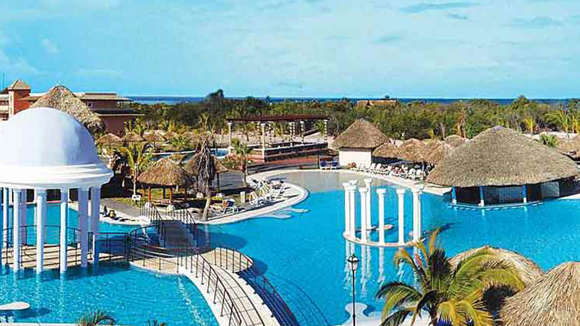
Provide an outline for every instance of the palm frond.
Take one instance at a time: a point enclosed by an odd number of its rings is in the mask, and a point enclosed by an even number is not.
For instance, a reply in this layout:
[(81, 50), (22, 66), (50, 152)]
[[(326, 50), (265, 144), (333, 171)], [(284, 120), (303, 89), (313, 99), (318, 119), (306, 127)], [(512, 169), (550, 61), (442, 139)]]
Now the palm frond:
[(402, 306), (411, 304), (415, 302), (421, 298), (422, 294), (414, 288), (404, 283), (398, 282), (391, 282), (381, 286), (376, 295), (379, 298), (385, 298), (386, 300), (383, 309), (383, 317), (388, 315), (394, 310)]
[(380, 325), (381, 326), (398, 326), (402, 324), (407, 318), (411, 312), (411, 311), (403, 309), (395, 312), (390, 315), (386, 318), (383, 319)]

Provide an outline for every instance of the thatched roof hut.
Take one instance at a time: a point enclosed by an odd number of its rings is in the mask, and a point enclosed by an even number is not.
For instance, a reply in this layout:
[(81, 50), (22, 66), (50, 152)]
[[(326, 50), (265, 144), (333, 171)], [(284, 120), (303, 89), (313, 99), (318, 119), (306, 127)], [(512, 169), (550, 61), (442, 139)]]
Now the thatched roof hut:
[(374, 149), (387, 142), (389, 138), (383, 134), (375, 125), (363, 119), (358, 119), (352, 124), (334, 140), (333, 147), (337, 149), (345, 148), (368, 149)]
[(40, 97), (36, 102), (31, 105), (31, 108), (42, 107), (50, 107), (64, 112), (72, 116), (85, 126), (92, 134), (94, 134), (105, 131), (105, 124), (97, 114), (91, 111), (87, 105), (74, 95), (74, 93), (64, 86), (59, 85), (52, 88), (45, 94)]
[(193, 184), (193, 180), (190, 174), (177, 163), (167, 157), (159, 160), (138, 176), (138, 182), (145, 184), (169, 187), (181, 186), (185, 186)]
[(455, 256), (450, 260), (451, 264), (455, 266), (462, 260), (474, 254), (484, 250), (497, 256), (499, 262), (507, 264), (517, 270), (521, 279), (526, 286), (534, 283), (544, 276), (542, 269), (534, 262), (526, 257), (515, 252), (509, 250), (487, 246), (483, 246), (483, 247), (472, 249), (462, 252)]
[(412, 138), (405, 141), (400, 147), (400, 153), (399, 158), (409, 161), (414, 162), (425, 162), (425, 154), (426, 144), (418, 139)]
[(164, 136), (165, 140), (169, 141), (174, 138), (175, 138), (180, 134), (176, 134), (178, 133), (171, 131), (167, 131), (169, 132), (166, 132)]
[(138, 134), (134, 132), (129, 132), (124, 135), (123, 140), (124, 142), (133, 143), (145, 141), (143, 140), (145, 139)]
[(164, 134), (159, 130), (147, 130), (149, 131), (145, 131), (143, 135), (143, 139), (149, 142), (156, 143), (163, 142), (165, 141)]
[(450, 135), (445, 138), (444, 141), (446, 143), (453, 147), (458, 147), (466, 143), (467, 141), (467, 139), (462, 137), (458, 135)]
[[(194, 176), (197, 176), (198, 166), (197, 166), (199, 159), (198, 161), (197, 157), (200, 153), (197, 153), (186, 163), (184, 169), (189, 173)], [(212, 156), (214, 163), (216, 171), (216, 174), (221, 174), (229, 171), (229, 169), (225, 167), (221, 161), (214, 156)]]
[(557, 325), (580, 325), (580, 262), (569, 262), (560, 265), (554, 268), (538, 281), (513, 296), (506, 299), (506, 302), (500, 313), (500, 317), (503, 325), (508, 326)]
[(374, 150), (372, 154), (375, 157), (384, 158), (388, 159), (399, 158), (400, 154), (400, 148), (395, 144), (391, 142), (386, 142)]
[(554, 150), (510, 129), (497, 126), (483, 132), (464, 145), (457, 148), (453, 153), (438, 164), (428, 177), (428, 182), (445, 186), (464, 187), (489, 186), (510, 186), (542, 183), (577, 176), (578, 172), (576, 165), (572, 160)]
[(101, 137), (97, 140), (97, 143), (102, 145), (109, 146), (115, 146), (120, 145), (124, 142), (123, 141), (120, 137), (112, 133), (107, 133), (107, 134)]
[(425, 145), (425, 151), (424, 156), (425, 162), (431, 164), (436, 165), (445, 158), (449, 156), (454, 151), (454, 147), (443, 141), (432, 141)]

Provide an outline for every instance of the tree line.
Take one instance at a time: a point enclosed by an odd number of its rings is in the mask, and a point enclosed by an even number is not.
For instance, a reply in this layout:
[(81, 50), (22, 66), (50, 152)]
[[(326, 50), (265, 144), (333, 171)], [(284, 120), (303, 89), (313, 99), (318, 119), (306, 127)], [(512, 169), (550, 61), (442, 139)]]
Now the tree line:
[[(445, 104), (425, 101), (382, 103), (360, 103), (346, 98), (332, 101), (290, 101), (274, 102), (267, 98), (258, 98), (250, 97), (239, 99), (226, 98), (222, 90), (218, 90), (199, 102), (188, 102), (173, 104), (148, 104), (132, 103), (127, 105), (145, 115), (143, 119), (149, 128), (192, 130), (208, 131), (223, 134), (227, 132), (227, 118), (239, 118), (263, 115), (300, 114), (322, 114), (328, 116), (328, 126), (329, 134), (336, 135), (343, 131), (356, 119), (363, 118), (374, 123), (389, 137), (397, 139), (420, 138), (444, 138), (452, 134), (471, 138), (488, 128), (499, 125), (527, 133), (538, 133), (544, 131), (559, 131), (576, 133), (580, 131), (580, 102), (575, 99), (549, 104), (531, 100), (521, 96), (509, 104), (500, 104), (491, 100), (479, 99), (461, 101)], [(257, 125), (249, 124), (236, 124), (235, 129), (246, 134), (258, 131)], [(282, 133), (287, 126), (277, 123), (273, 128)], [(319, 121), (315, 126), (321, 129), (323, 124)]]

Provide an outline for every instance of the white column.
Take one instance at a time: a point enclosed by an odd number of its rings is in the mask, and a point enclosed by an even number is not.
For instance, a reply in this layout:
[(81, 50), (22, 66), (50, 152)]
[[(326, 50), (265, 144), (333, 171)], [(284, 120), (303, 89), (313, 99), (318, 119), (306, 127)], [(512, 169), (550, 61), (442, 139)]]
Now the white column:
[(349, 233), (351, 237), (356, 238), (356, 200), (355, 195), (356, 187), (351, 184), (350, 184), (348, 189), (349, 197), (350, 209), (349, 214), (350, 212), (349, 221)]
[(67, 268), (67, 239), (68, 217), (68, 211), (69, 189), (61, 189), (60, 218), (60, 247), (59, 245), (60, 253), (60, 272), (62, 273), (66, 272)]
[(19, 205), (15, 205), (14, 207), (18, 207), (21, 213), (20, 214), (20, 240), (23, 245), (27, 245), (27, 227), (26, 229), (27, 223), (27, 191), (28, 190), (25, 189), (21, 190), (21, 198), (20, 203)]
[(399, 228), (398, 237), (398, 241), (399, 245), (401, 245), (405, 243), (404, 229), (404, 199), (405, 189), (399, 187), (396, 191), (398, 198), (398, 224)]
[(80, 236), (81, 262), (81, 267), (86, 268), (88, 264), (88, 201), (88, 197), (89, 191), (87, 188), (83, 189), (79, 188), (78, 191), (78, 225)]
[(527, 203), (527, 185), (523, 185), (522, 188), (522, 200), (524, 204)]
[(13, 242), (13, 270), (16, 271), (20, 270), (21, 256), (21, 250), (20, 252), (21, 244), (21, 239), (20, 226), (22, 210), (20, 208), (20, 204), (22, 196), (22, 191), (19, 189), (14, 189), (13, 208)]
[(231, 122), (227, 122), (228, 128), (228, 138), (229, 146), (231, 149), (232, 145), (232, 127), (233, 123)]
[(265, 145), (266, 141), (265, 128), (265, 123), (261, 123), (260, 125), (261, 129), (261, 140), (262, 150), (264, 150), (266, 146)]
[(359, 188), (361, 203), (361, 218), (360, 216), (361, 223), (361, 240), (366, 243), (367, 241), (367, 209), (368, 209), (367, 205), (367, 201), (366, 197), (368, 192), (368, 188)]
[(422, 193), (422, 189), (412, 188), (413, 200), (413, 241), (420, 241), (422, 232), (421, 229), (421, 203), (420, 198)]
[(379, 236), (379, 243), (384, 244), (385, 242), (384, 232), (385, 230), (385, 209), (384, 204), (385, 206), (384, 198), (386, 191), (387, 190), (383, 188), (381, 189), (377, 189), (378, 200), (379, 212), (378, 218), (379, 220), (378, 232)]
[(483, 186), (479, 186), (480, 201), (479, 205), (480, 207), (484, 207), (485, 205), (485, 201), (484, 188)]
[(366, 226), (368, 230), (372, 230), (372, 214), (371, 191), (372, 179), (370, 178), (365, 178), (364, 180), (366, 187), (368, 191), (367, 196), (367, 208), (366, 212), (367, 216)]
[[(4, 234), (4, 230), (7, 226), (6, 219), (6, 215), (4, 209), (3, 211), (3, 217), (0, 221), (0, 268), (2, 267), (4, 262), (2, 260), (3, 256)], [(2, 201), (2, 206), (5, 207), (7, 206), (7, 201), (5, 196), (6, 190), (2, 188), (0, 188), (1, 195), (0, 198)]]
[(45, 228), (47, 212), (47, 194), (46, 190), (42, 189), (35, 189), (36, 215), (36, 272), (40, 274), (43, 270), (44, 264), (44, 255), (45, 233)]
[[(3, 206), (2, 228), (3, 238), (4, 240), (8, 240), (9, 216), (9, 208), (10, 202), (9, 198), (10, 198), (9, 194), (10, 192), (9, 188), (3, 188), (2, 196), (3, 200)], [(6, 263), (8, 262), (3, 262)]]
[(383, 283), (385, 279), (384, 274), (384, 247), (380, 247), (379, 250), (379, 274), (378, 283)]
[(89, 231), (92, 232), (92, 240), (93, 264), (98, 264), (99, 257), (98, 246), (99, 223), (100, 215), (101, 187), (91, 187), (91, 206), (90, 223), (90, 227)]
[(344, 198), (345, 205), (345, 209), (344, 213), (345, 219), (344, 233), (346, 237), (350, 237), (350, 195), (349, 190), (350, 184), (348, 183), (343, 183), (345, 197)]

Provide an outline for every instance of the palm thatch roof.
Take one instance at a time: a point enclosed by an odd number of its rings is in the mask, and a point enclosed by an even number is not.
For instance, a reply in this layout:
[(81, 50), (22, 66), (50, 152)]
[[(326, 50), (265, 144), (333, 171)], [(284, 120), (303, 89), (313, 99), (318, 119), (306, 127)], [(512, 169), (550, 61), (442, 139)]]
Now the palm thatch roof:
[(523, 283), (527, 286), (534, 283), (544, 276), (542, 269), (534, 262), (524, 256), (509, 250), (487, 246), (468, 250), (458, 254), (450, 260), (451, 264), (455, 266), (461, 262), (464, 259), (483, 250), (495, 255), (498, 259), (498, 262), (506, 264), (513, 267), (518, 273)]
[(143, 135), (143, 139), (149, 142), (156, 143), (165, 141), (164, 134), (159, 130), (147, 130), (149, 131), (145, 131)]
[(438, 163), (447, 157), (453, 152), (454, 148), (449, 144), (443, 141), (432, 141), (426, 144), (424, 156), (425, 162), (435, 165), (440, 164)]
[(444, 140), (444, 142), (452, 146), (453, 147), (458, 147), (462, 145), (467, 142), (467, 139), (462, 137), (458, 135), (449, 135), (451, 136), (447, 136)]
[(123, 141), (131, 143), (141, 142), (145, 139), (135, 132), (129, 132), (125, 134), (123, 138)]
[(569, 262), (560, 265), (552, 269), (542, 278), (535, 283), (511, 297), (506, 299), (506, 302), (500, 313), (500, 317), (504, 326), (557, 325), (579, 325), (580, 321), (580, 262)]
[(169, 141), (170, 140), (177, 137), (178, 135), (177, 133), (172, 131), (169, 131), (165, 133), (164, 138)]
[(507, 186), (514, 185), (535, 184), (572, 177), (579, 175), (576, 165), (572, 160), (552, 149), (512, 130), (498, 126), (488, 129), (477, 136), (464, 145), (459, 147), (449, 156), (441, 161), (429, 175), (426, 181), (439, 185), (461, 187), (490, 186)]
[(398, 158), (400, 154), (400, 150), (398, 146), (395, 144), (391, 142), (387, 142), (378, 147), (373, 151), (372, 156), (382, 158)]
[[(184, 167), (187, 172), (194, 176), (198, 176), (198, 168), (199, 170), (198, 164), (199, 160), (198, 157), (201, 153), (197, 153), (188, 161), (187, 162)], [(215, 166), (216, 174), (221, 174), (229, 171), (229, 169), (223, 165), (219, 159), (212, 155), (213, 160)]]
[(193, 180), (190, 174), (177, 163), (169, 158), (162, 158), (156, 162), (146, 170), (138, 176), (138, 181), (141, 183), (150, 185), (167, 186), (167, 187), (184, 186), (193, 184)]
[(73, 94), (69, 89), (61, 85), (59, 85), (52, 88), (45, 94), (40, 97), (36, 102), (31, 105), (31, 108), (42, 107), (50, 107), (64, 112), (72, 116), (82, 124), (93, 134), (105, 131), (105, 124), (97, 114), (91, 111), (88, 106)]
[(409, 161), (414, 162), (425, 162), (425, 156), (426, 144), (418, 139), (412, 138), (405, 141), (400, 147), (400, 153), (399, 158)]
[(388, 141), (388, 137), (383, 134), (375, 125), (363, 119), (359, 119), (352, 124), (334, 140), (333, 147), (338, 149), (343, 148), (373, 149), (378, 147)]
[(120, 137), (112, 133), (107, 133), (107, 134), (99, 138), (97, 141), (98, 144), (109, 146), (122, 145), (123, 141)]

